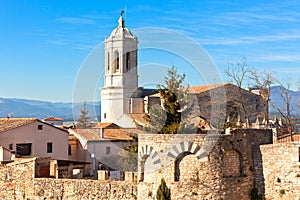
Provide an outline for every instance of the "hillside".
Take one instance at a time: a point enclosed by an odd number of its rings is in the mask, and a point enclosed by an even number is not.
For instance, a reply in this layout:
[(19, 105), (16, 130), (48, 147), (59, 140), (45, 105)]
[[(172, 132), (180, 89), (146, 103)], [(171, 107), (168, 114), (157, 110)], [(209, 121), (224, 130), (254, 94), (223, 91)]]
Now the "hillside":
[[(32, 117), (36, 118), (41, 119), (48, 117), (58, 117), (62, 118), (66, 121), (73, 121), (73, 113), (74, 111), (75, 120), (80, 115), (80, 111), (83, 107), (83, 103), (76, 103), (74, 104), (69, 102), (67, 103), (59, 102), (55, 102), (41, 101), (25, 99), (5, 98), (0, 98), (0, 117), (7, 117), (9, 113), (13, 113), (13, 117)], [(100, 103), (96, 102), (87, 102), (87, 109), (89, 112), (89, 116), (94, 120), (99, 119), (100, 113)]]
[(270, 113), (276, 113), (278, 112), (276, 108), (283, 110), (283, 112), (284, 112), (286, 105), (282, 96), (281, 96), (284, 92), (288, 92), (288, 96), (291, 97), (291, 114), (300, 116), (299, 115), (300, 113), (300, 91), (298, 91), (288, 90), (280, 86), (275, 86), (271, 87), (270, 106)]
[[(62, 118), (66, 121), (73, 121), (73, 111), (75, 120), (77, 119), (83, 106), (83, 103), (74, 103), (69, 102), (65, 103), (61, 102), (54, 102), (31, 100), (27, 99), (5, 98), (0, 98), (0, 117), (7, 117), (9, 113), (13, 113), (13, 117), (32, 117), (36, 118), (41, 119), (48, 117), (58, 117)], [(286, 91), (286, 89), (278, 86), (271, 87), (270, 107), (270, 111), (271, 115), (277, 114), (277, 110), (271, 105), (274, 105), (278, 108), (284, 108), (284, 102), (281, 96), (282, 91)], [(300, 91), (295, 91), (289, 90), (288, 93), (292, 98), (291, 105), (292, 114), (299, 116), (300, 112)], [(87, 102), (87, 109), (89, 112), (89, 116), (95, 121), (99, 121), (100, 117), (100, 102)]]

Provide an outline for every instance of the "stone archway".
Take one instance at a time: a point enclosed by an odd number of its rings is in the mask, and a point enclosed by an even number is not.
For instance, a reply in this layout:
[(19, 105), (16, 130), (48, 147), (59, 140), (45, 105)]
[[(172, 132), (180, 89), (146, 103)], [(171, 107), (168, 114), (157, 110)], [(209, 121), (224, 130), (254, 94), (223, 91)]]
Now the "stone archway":
[(154, 171), (156, 169), (160, 168), (161, 164), (161, 161), (159, 157), (157, 152), (154, 150), (152, 149), (154, 148), (148, 145), (144, 145), (146, 146), (142, 146), (141, 150), (139, 153), (139, 181), (142, 182), (145, 180), (145, 173), (150, 173)]
[[(170, 152), (166, 155), (168, 156), (173, 159), (174, 159), (174, 181), (179, 181), (180, 179), (180, 163), (184, 157), (188, 156), (189, 155), (194, 154), (198, 155), (197, 153), (199, 152), (200, 148), (201, 147), (196, 144), (195, 144), (192, 142), (180, 142), (172, 147)], [(199, 160), (199, 157), (198, 158)]]

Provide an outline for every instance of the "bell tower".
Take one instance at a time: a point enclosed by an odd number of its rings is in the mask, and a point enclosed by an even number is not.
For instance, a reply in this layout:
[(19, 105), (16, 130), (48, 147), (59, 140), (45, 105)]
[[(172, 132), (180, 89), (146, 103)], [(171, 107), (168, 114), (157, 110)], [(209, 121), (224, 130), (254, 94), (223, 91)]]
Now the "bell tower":
[(137, 62), (137, 48), (138, 42), (137, 37), (132, 34), (129, 29), (125, 27), (125, 21), (123, 17), (123, 11), (121, 11), (119, 20), (118, 21), (118, 27), (114, 29), (109, 37), (105, 39), (105, 70), (104, 85), (101, 89), (101, 122), (112, 122), (118, 124), (125, 114), (129, 113), (130, 105), (130, 98), (133, 93), (138, 87)]

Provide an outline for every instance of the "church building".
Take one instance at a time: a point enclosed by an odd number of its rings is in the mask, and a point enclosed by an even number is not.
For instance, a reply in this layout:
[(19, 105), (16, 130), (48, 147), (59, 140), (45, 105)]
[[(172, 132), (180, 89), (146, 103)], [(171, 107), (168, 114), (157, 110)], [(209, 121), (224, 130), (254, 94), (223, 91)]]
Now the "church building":
[(144, 97), (147, 95), (152, 94), (157, 90), (139, 88), (138, 83), (138, 41), (137, 37), (133, 35), (129, 29), (125, 27), (125, 21), (123, 17), (123, 12), (122, 10), (118, 22), (118, 27), (114, 29), (109, 37), (105, 41), (105, 70), (104, 85), (101, 89), (101, 122), (112, 122), (124, 128), (132, 127), (134, 126), (132, 120), (129, 116), (129, 114), (137, 113), (140, 114), (144, 113)]
[[(148, 113), (152, 105), (161, 103), (160, 97), (156, 89), (146, 89), (138, 86), (138, 39), (125, 25), (125, 21), (123, 17), (123, 11), (121, 11), (117, 26), (105, 40), (105, 68), (104, 85), (101, 89), (101, 122), (106, 123), (113, 123), (123, 128), (135, 128), (135, 122), (144, 123), (143, 120), (144, 113)], [(204, 86), (191, 86), (188, 94), (196, 96), (198, 108), (200, 112), (198, 116), (203, 116), (209, 124), (213, 109), (212, 105), (219, 102), (213, 102), (212, 93), (219, 93), (217, 89), (222, 89), (226, 91), (226, 95), (216, 99), (222, 99), (227, 109), (220, 120), (224, 122), (227, 117), (235, 119), (242, 118), (240, 123), (254, 123), (258, 119), (262, 122), (265, 116), (263, 105), (264, 100), (261, 95), (237, 87), (229, 83), (219, 84)], [(248, 109), (251, 114), (247, 120), (245, 116), (245, 107), (249, 107)], [(243, 103), (238, 96), (242, 89)], [(244, 108), (241, 107), (244, 103)]]

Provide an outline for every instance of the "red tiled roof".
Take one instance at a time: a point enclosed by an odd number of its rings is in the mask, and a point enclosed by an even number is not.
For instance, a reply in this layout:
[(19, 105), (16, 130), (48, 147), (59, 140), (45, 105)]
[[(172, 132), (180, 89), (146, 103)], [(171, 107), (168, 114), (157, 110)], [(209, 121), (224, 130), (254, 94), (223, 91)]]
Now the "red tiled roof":
[(104, 128), (102, 129), (104, 136), (102, 139), (101, 134), (101, 128), (91, 128), (89, 129), (73, 129), (75, 132), (86, 140), (90, 141), (105, 140), (131, 140), (133, 139), (129, 136), (129, 132), (126, 131), (126, 129), (118, 128)]
[(38, 120), (35, 118), (0, 118), (0, 132), (8, 131), (9, 130), (26, 125), (34, 122)]
[(101, 122), (97, 123), (94, 127), (95, 128), (121, 128), (119, 126), (113, 123), (106, 123)]
[(44, 118), (43, 121), (63, 121), (61, 118), (51, 117), (47, 118)]
[(195, 94), (200, 93), (216, 88), (222, 86), (224, 86), (229, 83), (223, 83), (221, 84), (206, 85), (200, 86), (190, 86), (188, 92), (191, 93)]
[(144, 119), (145, 114), (141, 113), (135, 114), (130, 113), (132, 114), (127, 114), (133, 121), (141, 125), (145, 125), (149, 123), (150, 122), (146, 121), (145, 117)]

